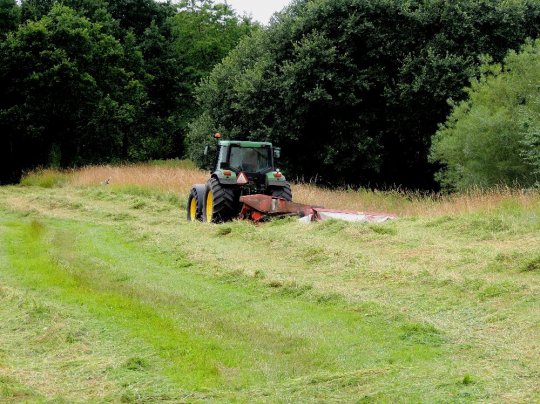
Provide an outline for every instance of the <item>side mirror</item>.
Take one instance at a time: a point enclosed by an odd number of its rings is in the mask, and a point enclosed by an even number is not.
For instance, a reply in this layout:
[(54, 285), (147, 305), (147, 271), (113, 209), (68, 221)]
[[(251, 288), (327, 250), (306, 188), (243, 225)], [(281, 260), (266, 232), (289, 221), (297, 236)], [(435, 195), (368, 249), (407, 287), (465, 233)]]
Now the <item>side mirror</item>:
[(275, 159), (279, 159), (281, 155), (281, 148), (277, 147), (274, 147), (273, 150), (273, 154)]

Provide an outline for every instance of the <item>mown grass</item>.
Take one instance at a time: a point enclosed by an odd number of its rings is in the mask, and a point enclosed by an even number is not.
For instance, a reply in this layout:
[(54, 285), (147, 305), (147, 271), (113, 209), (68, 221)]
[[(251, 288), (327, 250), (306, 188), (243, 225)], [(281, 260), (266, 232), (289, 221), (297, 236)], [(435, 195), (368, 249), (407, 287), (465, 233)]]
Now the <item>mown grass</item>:
[[(409, 215), (387, 224), (369, 225), (333, 220), (307, 226), (291, 218), (260, 225), (239, 221), (218, 225), (185, 222), (179, 194), (128, 183), (123, 187), (66, 183), (57, 188), (23, 187), (0, 187), (0, 321), (8, 326), (0, 328), (0, 397), (12, 400), (123, 401), (358, 402), (534, 402), (540, 400), (538, 349), (540, 334), (540, 199), (531, 192), (503, 191), (504, 197), (493, 196), (483, 212), (478, 201), (451, 213)], [(431, 202), (412, 202), (425, 207)]]
[[(380, 375), (400, 373), (400, 366), (409, 366), (439, 357), (445, 338), (432, 325), (414, 323), (404, 315), (397, 316), (374, 303), (352, 307), (341, 301), (325, 300), (323, 296), (313, 296), (310, 288), (293, 285), (265, 285), (236, 272), (215, 278), (182, 271), (193, 264), (184, 259), (176, 260), (162, 256), (148, 247), (141, 251), (135, 244), (126, 242), (113, 230), (66, 221), (56, 221), (52, 224), (34, 220), (2, 222), (6, 266), (1, 269), (14, 286), (22, 287), (43, 298), (66, 306), (72, 319), (79, 320), (90, 317), (104, 330), (122, 330), (116, 333), (104, 332), (116, 346), (129, 346), (132, 357), (121, 359), (104, 370), (108, 382), (121, 384), (129, 372), (155, 373), (186, 393), (211, 391), (218, 396), (240, 390), (321, 374), (339, 374), (362, 370)], [(31, 311), (38, 317), (52, 317), (47, 306), (41, 303)], [(66, 345), (77, 341), (77, 332), (71, 332), (64, 337)], [(34, 341), (34, 348), (42, 349), (39, 343), (51, 335)], [(64, 384), (66, 398), (74, 393)], [(127, 393), (119, 389), (119, 398)]]

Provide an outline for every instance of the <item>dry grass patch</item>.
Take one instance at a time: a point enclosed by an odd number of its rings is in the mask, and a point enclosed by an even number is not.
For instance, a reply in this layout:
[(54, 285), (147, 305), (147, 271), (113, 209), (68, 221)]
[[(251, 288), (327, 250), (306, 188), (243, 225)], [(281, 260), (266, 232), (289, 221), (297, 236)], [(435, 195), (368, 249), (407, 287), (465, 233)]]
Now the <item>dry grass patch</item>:
[(206, 172), (198, 169), (177, 167), (167, 167), (144, 164), (136, 164), (134, 165), (112, 166), (105, 165), (103, 166), (88, 166), (72, 172), (70, 182), (73, 186), (93, 186), (107, 183), (112, 186), (138, 186), (157, 190), (163, 192), (175, 192), (188, 193), (193, 184), (198, 183), (205, 183), (208, 177)]
[(504, 187), (499, 187), (487, 190), (475, 189), (463, 193), (448, 195), (433, 193), (425, 195), (418, 193), (397, 190), (393, 191), (382, 191), (361, 189), (357, 190), (350, 189), (342, 190), (325, 189), (309, 184), (297, 184), (293, 186), (294, 197), (296, 202), (322, 205), (329, 208), (357, 210), (375, 212), (391, 212), (403, 216), (440, 216), (469, 213), (492, 212), (504, 207), (532, 209), (540, 204), (540, 195), (538, 191), (532, 190), (521, 190)]
[[(436, 193), (424, 194), (399, 190), (389, 191), (342, 189), (327, 189), (312, 184), (298, 183), (293, 185), (293, 195), (296, 202), (316, 205), (331, 208), (375, 212), (389, 212), (404, 216), (440, 216), (470, 213), (487, 213), (507, 208), (511, 210), (532, 209), (540, 205), (540, 193), (536, 190), (521, 190), (505, 187), (498, 187), (491, 189), (473, 189), (467, 192), (449, 195), (444, 195)], [(135, 187), (178, 195), (182, 198), (187, 195), (193, 184), (206, 182), (209, 174), (205, 171), (193, 167), (192, 163), (181, 161), (174, 164), (163, 164), (148, 163), (114, 166), (107, 165), (86, 167), (69, 171), (41, 170), (30, 173), (22, 180), (22, 185), (37, 185), (45, 187), (66, 184), (82, 187), (105, 185), (115, 188)]]

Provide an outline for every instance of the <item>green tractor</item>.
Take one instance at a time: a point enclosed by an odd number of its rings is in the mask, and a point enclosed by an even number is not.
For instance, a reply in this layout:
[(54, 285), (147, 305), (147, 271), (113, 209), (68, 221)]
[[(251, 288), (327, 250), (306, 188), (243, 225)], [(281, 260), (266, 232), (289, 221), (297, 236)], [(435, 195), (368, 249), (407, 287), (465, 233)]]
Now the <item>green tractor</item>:
[[(241, 209), (240, 197), (245, 195), (264, 194), (277, 198), (282, 198), (288, 201), (292, 201), (292, 192), (289, 184), (280, 170), (275, 168), (274, 160), (280, 158), (280, 149), (267, 142), (220, 140), (218, 143), (217, 160), (210, 178), (206, 184), (197, 184), (193, 186), (189, 195), (187, 207), (187, 220), (192, 221), (201, 221), (217, 223), (231, 220), (238, 216)], [(220, 135), (216, 133), (215, 138), (220, 139)]]

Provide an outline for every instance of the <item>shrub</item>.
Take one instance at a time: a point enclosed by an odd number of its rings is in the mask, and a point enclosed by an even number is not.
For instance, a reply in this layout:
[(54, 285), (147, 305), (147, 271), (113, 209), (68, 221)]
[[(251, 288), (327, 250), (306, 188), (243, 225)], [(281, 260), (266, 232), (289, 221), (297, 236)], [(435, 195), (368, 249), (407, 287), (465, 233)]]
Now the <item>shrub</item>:
[(456, 105), (446, 124), (438, 131), (433, 140), (431, 159), (443, 163), (445, 167), (438, 175), (438, 179), (446, 188), (464, 189), (473, 186), (488, 187), (501, 184), (510, 185), (532, 186), (537, 183), (540, 176), (540, 111), (538, 77), (540, 73), (540, 41), (526, 43), (519, 54), (512, 50), (505, 59), (503, 65), (484, 63), (482, 77), (478, 80), (473, 81), (468, 91), (469, 99)]

